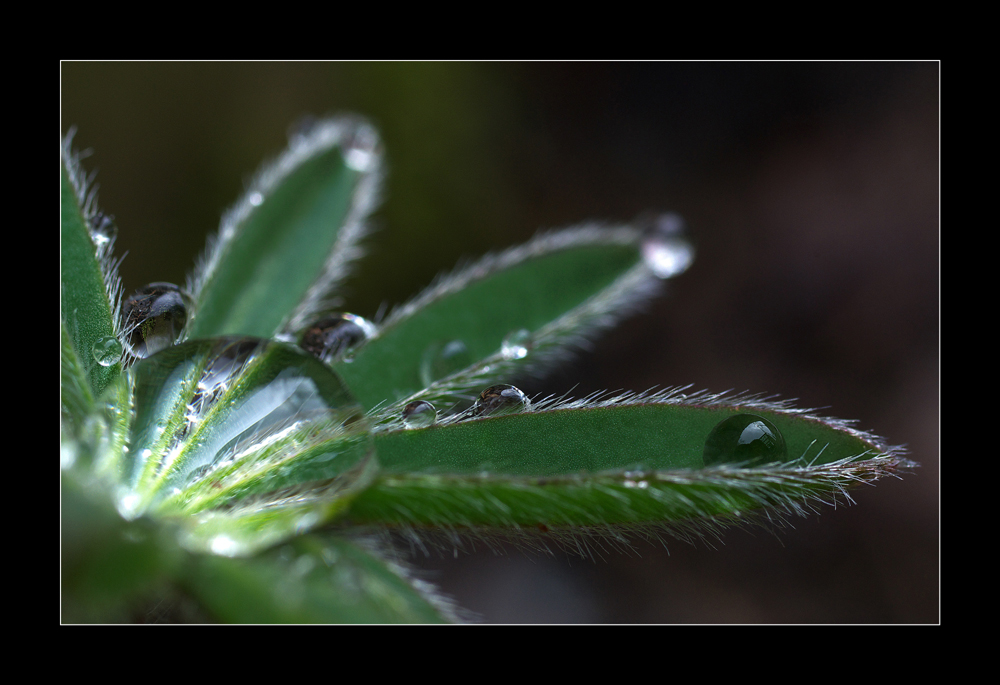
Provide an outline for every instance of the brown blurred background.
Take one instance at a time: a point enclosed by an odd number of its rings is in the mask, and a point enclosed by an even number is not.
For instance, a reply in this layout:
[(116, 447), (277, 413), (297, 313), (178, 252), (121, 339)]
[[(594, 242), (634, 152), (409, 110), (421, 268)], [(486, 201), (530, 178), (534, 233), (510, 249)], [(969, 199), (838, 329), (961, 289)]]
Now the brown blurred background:
[(77, 125), (76, 146), (95, 150), (84, 166), (99, 169), (101, 207), (116, 217), (127, 292), (155, 280), (181, 283), (208, 236), (262, 160), (281, 152), (289, 126), (303, 115), (353, 111), (370, 118), (383, 134), (389, 171), (376, 237), (347, 294), (352, 311), (371, 317), (382, 302), (401, 302), (459, 260), (526, 240), (536, 231), (594, 219), (627, 220), (646, 210), (675, 210), (687, 219), (698, 253), (695, 265), (650, 309), (599, 340), (590, 353), (525, 388), (530, 394), (679, 385), (781, 394), (905, 445), (922, 466), (913, 474), (852, 492), (858, 506), (827, 508), (778, 535), (731, 531), (715, 549), (671, 541), (667, 550), (638, 540), (634, 555), (608, 554), (604, 561), (480, 552), (415, 558), (422, 574), (488, 622), (922, 623), (939, 621), (939, 65), (935, 63), (689, 63), (517, 63), (64, 63), (62, 67), (62, 132)]

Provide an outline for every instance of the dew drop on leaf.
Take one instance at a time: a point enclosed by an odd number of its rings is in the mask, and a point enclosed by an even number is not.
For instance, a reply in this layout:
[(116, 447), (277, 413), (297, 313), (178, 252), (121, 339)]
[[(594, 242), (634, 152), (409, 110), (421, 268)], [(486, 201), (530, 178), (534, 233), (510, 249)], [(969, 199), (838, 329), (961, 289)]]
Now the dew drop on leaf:
[(90, 233), (91, 239), (95, 246), (100, 247), (104, 246), (116, 237), (117, 233), (117, 228), (112, 217), (106, 215), (102, 212), (97, 212), (90, 221)]
[(179, 287), (173, 284), (158, 282), (142, 287), (125, 300), (122, 307), (123, 326), (129, 350), (135, 357), (144, 358), (173, 345), (187, 321), (189, 300)]
[(642, 240), (641, 251), (644, 262), (657, 277), (664, 279), (679, 275), (688, 269), (694, 258), (694, 248), (684, 237), (685, 228), (683, 219), (675, 213), (667, 213), (642, 221), (647, 224)]
[(468, 367), (473, 363), (473, 359), (462, 339), (448, 341), (431, 343), (427, 348), (421, 358), (420, 371), (421, 382), (426, 386), (438, 380)]
[(738, 414), (722, 421), (712, 430), (707, 438), (703, 454), (705, 466), (711, 466), (730, 463), (738, 463), (744, 466), (755, 466), (767, 463), (787, 461), (787, 448), (783, 437), (777, 427), (767, 419), (753, 414)]
[(406, 405), (402, 413), (402, 419), (405, 427), (409, 429), (416, 429), (429, 427), (436, 422), (437, 412), (433, 404), (429, 402), (421, 400), (417, 400)]
[(359, 123), (355, 128), (346, 134), (343, 149), (344, 158), (347, 166), (356, 171), (363, 172), (368, 171), (375, 161), (378, 147), (378, 134), (368, 125)]
[(301, 334), (299, 344), (301, 348), (318, 358), (328, 360), (344, 355), (349, 350), (358, 346), (377, 332), (376, 326), (362, 317), (349, 313), (337, 313), (321, 319), (311, 325)]
[(469, 417), (476, 417), (497, 416), (521, 412), (530, 410), (530, 401), (522, 391), (515, 386), (504, 384), (491, 386), (484, 390), (468, 413)]
[(504, 359), (509, 361), (526, 357), (530, 348), (530, 333), (525, 329), (521, 329), (510, 333), (503, 339), (501, 347), (501, 353)]
[(118, 339), (114, 336), (104, 336), (97, 339), (92, 347), (92, 351), (94, 358), (101, 366), (108, 367), (120, 361), (123, 353), (123, 349)]
[[(165, 494), (172, 488), (185, 488), (211, 471), (227, 465), (247, 469), (252, 482), (268, 489), (333, 478), (354, 466), (371, 451), (371, 439), (363, 410), (334, 371), (294, 345), (254, 338), (226, 337), (183, 342), (135, 364), (135, 418), (128, 441), (139, 457), (131, 464), (131, 481), (137, 485), (152, 472), (147, 464), (159, 463), (156, 489)], [(190, 394), (179, 388), (178, 379), (191, 379), (195, 389)], [(307, 457), (290, 462), (288, 458), (303, 451), (303, 445), (312, 445)]]

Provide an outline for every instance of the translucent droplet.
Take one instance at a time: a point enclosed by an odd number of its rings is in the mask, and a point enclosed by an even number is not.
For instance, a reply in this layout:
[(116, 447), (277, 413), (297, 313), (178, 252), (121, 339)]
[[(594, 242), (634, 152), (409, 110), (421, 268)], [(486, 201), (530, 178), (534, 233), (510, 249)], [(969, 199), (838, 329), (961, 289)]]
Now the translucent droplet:
[(115, 238), (117, 234), (117, 228), (112, 217), (105, 214), (99, 211), (94, 215), (90, 221), (90, 234), (92, 241), (97, 247), (101, 247), (105, 245)]
[(468, 367), (473, 363), (472, 357), (463, 341), (457, 339), (445, 342), (435, 342), (428, 346), (421, 359), (420, 371), (421, 381), (425, 386)]
[(503, 339), (501, 347), (501, 355), (507, 360), (521, 359), (527, 356), (530, 348), (530, 343), (531, 337), (530, 332), (525, 329), (520, 329), (509, 334)]
[(123, 354), (123, 349), (118, 339), (114, 336), (104, 336), (96, 340), (92, 348), (93, 357), (101, 366), (108, 367), (120, 361)]
[(122, 309), (123, 325), (126, 341), (133, 356), (144, 358), (173, 345), (187, 321), (189, 300), (178, 286), (168, 283), (151, 283), (132, 294), (124, 303)]
[(497, 416), (521, 412), (530, 410), (530, 401), (522, 391), (514, 386), (505, 384), (491, 386), (484, 390), (468, 413), (470, 417), (476, 417)]
[(425, 428), (431, 426), (436, 422), (437, 412), (434, 406), (428, 401), (418, 400), (407, 404), (402, 413), (402, 419), (406, 428), (412, 429)]
[(343, 151), (346, 165), (357, 171), (362, 172), (369, 170), (373, 165), (376, 158), (379, 140), (377, 134), (373, 128), (364, 124), (360, 124), (347, 135), (344, 144)]
[(686, 271), (694, 260), (694, 248), (684, 237), (685, 224), (682, 218), (674, 213), (666, 213), (641, 222), (648, 223), (644, 233), (641, 248), (643, 260), (656, 276), (662, 279), (670, 278)]
[(722, 421), (712, 430), (707, 438), (703, 454), (705, 466), (710, 466), (729, 463), (737, 463), (744, 466), (755, 466), (767, 463), (787, 461), (787, 448), (783, 437), (775, 425), (765, 418), (751, 414), (738, 414)]
[(376, 326), (362, 317), (348, 313), (336, 313), (320, 320), (311, 325), (301, 334), (299, 345), (308, 352), (321, 359), (328, 360), (341, 356), (377, 333)]
[[(130, 467), (135, 479), (152, 463), (162, 464), (163, 476), (157, 483), (159, 498), (142, 497), (153, 504), (173, 496), (173, 488), (183, 491), (212, 471), (233, 464), (246, 471), (241, 492), (266, 492), (302, 483), (328, 480), (357, 465), (371, 450), (371, 438), (364, 411), (332, 369), (295, 346), (256, 338), (225, 337), (184, 342), (137, 363), (133, 369), (136, 387), (143, 390), (135, 395), (135, 418), (128, 441), (138, 455)], [(195, 392), (186, 392), (170, 379), (193, 379)], [(305, 457), (289, 460), (305, 447), (312, 446)], [(182, 415), (187, 421), (175, 420)]]
[(248, 200), (251, 205), (255, 206), (259, 206), (263, 204), (264, 198), (263, 194), (259, 192), (255, 191), (249, 195)]

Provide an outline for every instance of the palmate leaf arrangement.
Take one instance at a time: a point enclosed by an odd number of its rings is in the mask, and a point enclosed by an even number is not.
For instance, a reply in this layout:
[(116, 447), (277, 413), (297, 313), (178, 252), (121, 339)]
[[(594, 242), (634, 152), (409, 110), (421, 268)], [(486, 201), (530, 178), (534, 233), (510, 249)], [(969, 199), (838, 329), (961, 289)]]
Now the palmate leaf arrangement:
[(61, 207), (61, 351), (62, 583), (64, 621), (123, 620), (122, 602), (166, 586), (196, 604), (199, 617), (226, 622), (441, 622), (469, 617), (409, 572), (398, 554), (400, 539), (421, 547), (503, 536), (527, 547), (590, 551), (628, 544), (631, 537), (695, 539), (734, 525), (776, 525), (826, 504), (851, 501), (846, 489), (913, 467), (895, 447), (844, 422), (763, 397), (676, 389), (528, 399), (512, 382), (543, 370), (658, 295), (665, 280), (684, 271), (694, 258), (677, 216), (666, 214), (619, 226), (591, 224), (545, 234), (443, 276), (410, 302), (370, 321), (346, 309), (335, 294), (361, 250), (383, 173), (378, 133), (356, 117), (334, 117), (295, 130), (284, 153), (259, 171), (243, 198), (229, 211), (185, 287), (155, 282), (124, 298), (112, 252), (117, 228), (97, 207), (94, 178), (85, 174), (70, 135), (63, 141)]

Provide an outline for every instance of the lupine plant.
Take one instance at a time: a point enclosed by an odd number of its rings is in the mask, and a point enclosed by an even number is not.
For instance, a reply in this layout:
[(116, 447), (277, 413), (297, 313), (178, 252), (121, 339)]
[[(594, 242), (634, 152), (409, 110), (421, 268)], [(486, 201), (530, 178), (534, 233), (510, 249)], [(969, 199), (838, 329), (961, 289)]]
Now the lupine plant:
[(186, 284), (152, 283), (125, 297), (117, 275), (114, 219), (98, 208), (94, 178), (86, 174), (70, 133), (63, 141), (61, 195), (61, 347), (62, 605), (65, 622), (140, 620), (134, 607), (172, 597), (175, 620), (242, 622), (443, 622), (470, 617), (408, 571), (400, 549), (502, 538), (542, 551), (554, 547), (585, 552), (590, 544), (628, 544), (631, 537), (692, 539), (747, 525), (779, 526), (824, 504), (850, 501), (848, 488), (912, 468), (900, 449), (845, 422), (756, 395), (707, 392), (683, 386), (655, 391), (529, 398), (512, 383), (552, 366), (659, 294), (665, 280), (685, 272), (695, 255), (676, 214), (648, 215), (625, 225), (588, 224), (538, 235), (527, 243), (483, 258), (439, 278), (409, 303), (364, 318), (338, 297), (338, 289), (362, 251), (383, 174), (378, 132), (361, 119), (340, 116), (297, 128), (283, 154), (260, 170), (242, 198), (229, 210)]

